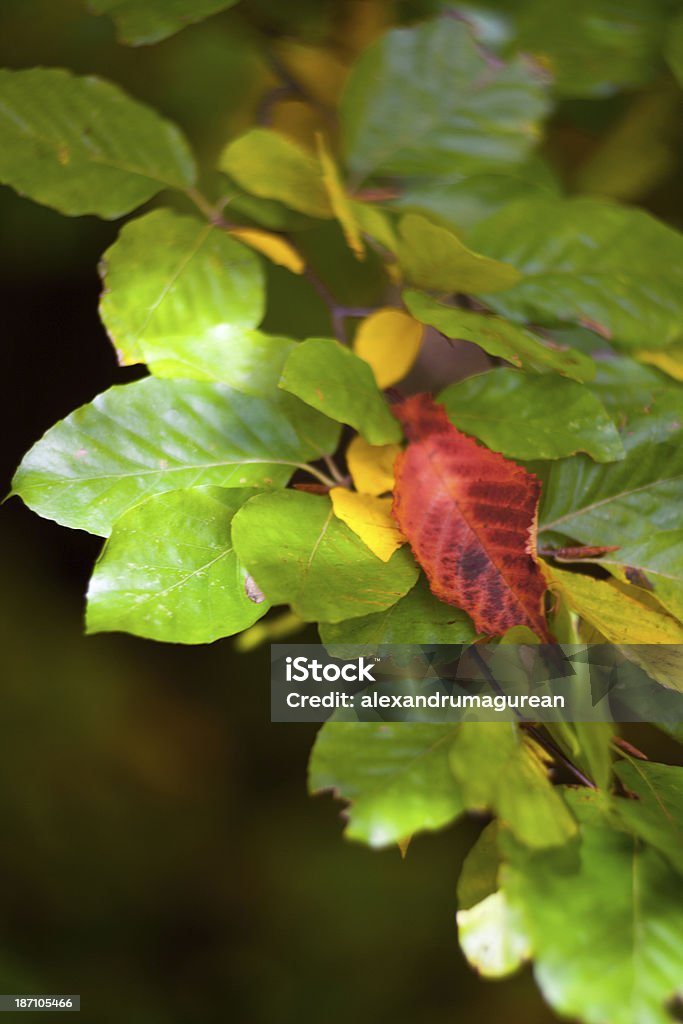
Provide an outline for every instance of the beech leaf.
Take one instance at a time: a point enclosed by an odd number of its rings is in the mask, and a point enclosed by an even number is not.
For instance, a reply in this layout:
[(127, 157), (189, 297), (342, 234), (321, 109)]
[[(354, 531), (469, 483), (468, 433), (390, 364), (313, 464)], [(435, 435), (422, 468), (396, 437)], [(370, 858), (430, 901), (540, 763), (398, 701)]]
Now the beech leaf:
[(322, 642), (326, 644), (378, 645), (383, 644), (465, 644), (474, 641), (477, 635), (470, 618), (463, 610), (455, 608), (438, 600), (430, 591), (426, 577), (422, 576), (407, 594), (386, 610), (332, 624), (320, 623), (319, 630)]
[(544, 640), (550, 637), (542, 606), (546, 587), (536, 556), (535, 524), (541, 484), (533, 474), (458, 431), (449, 421), (443, 406), (436, 405), (428, 395), (415, 395), (393, 408), (411, 442), (397, 461), (394, 514), (417, 559), (428, 576), (433, 593), (441, 600), (467, 610), (479, 632), (497, 636), (513, 626), (526, 625)]
[(394, 444), (382, 445), (371, 445), (359, 434), (350, 443), (346, 453), (347, 466), (357, 491), (377, 496), (392, 490), (394, 485), (394, 465), (397, 457), (401, 450), (399, 445)]
[(304, 402), (333, 419), (350, 425), (363, 434), (370, 443), (379, 444), (397, 442), (400, 438), (400, 430), (375, 382), (371, 369), (364, 361), (336, 341), (322, 338), (305, 340), (294, 348), (284, 366), (279, 387), (295, 395)]
[(454, 232), (433, 223), (419, 214), (406, 214), (399, 223), (400, 238), (397, 250), (398, 259), (407, 279), (414, 285), (436, 291), (475, 293), (484, 292), (491, 293), (509, 289), (522, 280), (522, 275), (512, 264), (483, 256), (467, 247)]
[(396, 525), (391, 513), (392, 498), (384, 498), (353, 492), (343, 487), (335, 487), (330, 492), (335, 515), (351, 529), (379, 559), (385, 562), (389, 561), (394, 552), (406, 542)]
[(296, 274), (303, 274), (305, 267), (305, 261), (299, 252), (285, 239), (276, 234), (256, 228), (242, 227), (231, 229), (230, 235), (266, 256), (270, 261), (287, 269)]
[(321, 165), (316, 157), (283, 135), (266, 128), (254, 128), (230, 143), (222, 152), (219, 162), (220, 168), (249, 193), (263, 199), (276, 200), (301, 213), (320, 218), (332, 218), (333, 212), (328, 193), (323, 181)]
[(397, 309), (386, 308), (378, 311), (362, 322), (355, 337), (353, 346), (355, 353), (367, 362), (372, 368), (378, 387), (384, 389), (392, 386), (405, 377), (412, 367), (419, 353), (423, 332), (423, 326), (407, 313)]

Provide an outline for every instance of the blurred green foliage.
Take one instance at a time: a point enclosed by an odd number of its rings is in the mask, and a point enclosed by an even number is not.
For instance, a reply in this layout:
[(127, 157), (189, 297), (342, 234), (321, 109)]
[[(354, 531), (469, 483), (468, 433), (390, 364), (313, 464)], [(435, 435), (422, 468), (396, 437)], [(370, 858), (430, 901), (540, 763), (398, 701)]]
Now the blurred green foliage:
[[(303, 782), (313, 730), (269, 725), (266, 653), (237, 657), (228, 642), (190, 651), (150, 644), (128, 636), (82, 637), (82, 594), (93, 542), (10, 508), (4, 510), (2, 627), (3, 739), (0, 758), (0, 807), (4, 841), (0, 847), (0, 990), (7, 992), (82, 992), (84, 1020), (133, 1024), (236, 1020), (250, 1024), (287, 1024), (310, 1020), (442, 1024), (481, 1015), (497, 1022), (552, 1022), (527, 973), (484, 989), (463, 962), (453, 925), (456, 867), (479, 827), (473, 822), (412, 844), (407, 859), (341, 843), (330, 802), (309, 802)], [(351, 47), (388, 19), (411, 20), (437, 11), (436, 0), (296, 0), (249, 0), (148, 50), (120, 47), (110, 21), (85, 14), (80, 0), (4, 0), (0, 12), (0, 64), (6, 67), (61, 66), (110, 78), (180, 123), (202, 156), (214, 159), (230, 137), (247, 127), (273, 78), (263, 40), (286, 52), (293, 16), (299, 38), (317, 45), (342, 39)], [(96, 315), (96, 258), (115, 239), (116, 227), (90, 218), (68, 219), (0, 190), (0, 285), (12, 373), (3, 373), (3, 468), (6, 479), (31, 441), (57, 418), (111, 382), (131, 380), (138, 371), (116, 368)], [(561, 181), (601, 195), (630, 199), (680, 226), (683, 214), (678, 188), (680, 109), (663, 62), (648, 42), (648, 74), (625, 72), (619, 89), (594, 89), (595, 80), (567, 92), (552, 121), (546, 153)], [(302, 336), (320, 334), (324, 310), (302, 306), (285, 271), (269, 269), (271, 306), (265, 326)], [(338, 226), (327, 225), (310, 232), (312, 246), (330, 238), (324, 276), (356, 296), (368, 273), (352, 261), (338, 267)], [(515, 23), (513, 2), (476, 16), (504, 51), (519, 37), (533, 47), (536, 22)], [(649, 738), (649, 750), (666, 758), (666, 740)], [(657, 23), (675, 13), (674, 4), (657, 5)], [(29, 389), (41, 399), (29, 408), (24, 399)], [(668, 58), (675, 71), (681, 59), (672, 51)]]

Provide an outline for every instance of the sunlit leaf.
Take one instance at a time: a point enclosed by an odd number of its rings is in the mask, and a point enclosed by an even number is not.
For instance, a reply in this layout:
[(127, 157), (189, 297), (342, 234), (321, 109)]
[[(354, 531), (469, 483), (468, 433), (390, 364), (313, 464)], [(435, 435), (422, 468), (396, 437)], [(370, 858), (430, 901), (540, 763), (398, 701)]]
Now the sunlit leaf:
[(507, 825), (516, 837), (530, 847), (539, 848), (558, 846), (568, 841), (576, 832), (576, 824), (559, 792), (548, 779), (548, 769), (537, 749), (520, 731), (514, 723), (463, 722), (449, 755), (451, 767), (459, 782), (464, 802), (468, 807), (495, 812), (501, 824)]
[(339, 343), (330, 339), (312, 339), (298, 345), (292, 352), (284, 366), (280, 386), (331, 418), (354, 427), (372, 444), (380, 445), (400, 440), (400, 430), (377, 386), (371, 369), (368, 364)]
[(260, 198), (276, 200), (295, 210), (313, 217), (329, 218), (334, 215), (318, 158), (280, 133), (264, 128), (254, 128), (228, 144), (220, 156), (219, 167), (248, 192)]
[(32, 199), (68, 215), (96, 214), (110, 220), (128, 213), (165, 188), (185, 190), (193, 186), (196, 172), (193, 157), (180, 130), (147, 106), (131, 98), (113, 84), (94, 77), (79, 77), (63, 69), (38, 68), (15, 71), (0, 69), (0, 181)]
[(464, 811), (458, 787), (449, 768), (448, 753), (456, 732), (455, 726), (413, 724), (331, 723), (324, 725), (318, 734), (309, 763), (309, 788), (312, 793), (331, 790), (340, 798), (348, 802), (346, 836), (376, 847), (385, 847), (419, 831), (442, 828)]
[(458, 937), (462, 950), (470, 964), (485, 978), (498, 978), (513, 973), (530, 957), (530, 944), (528, 936), (521, 926), (521, 916), (518, 910), (510, 906), (503, 891), (499, 890), (487, 896), (479, 903), (457, 912)]
[(156, 495), (131, 509), (118, 519), (99, 559), (88, 589), (87, 627), (89, 632), (123, 631), (161, 641), (192, 644), (207, 643), (243, 630), (265, 614), (269, 607), (267, 601), (254, 602), (248, 595), (246, 574), (235, 556), (230, 535), (230, 524), (235, 511), (252, 495), (251, 491), (204, 487)]
[(599, 798), (584, 790), (565, 794), (581, 825), (581, 841), (575, 848), (533, 853), (505, 836), (503, 847), (505, 862), (501, 875), (506, 901), (522, 915), (523, 927), (531, 941), (535, 977), (546, 999), (558, 1013), (593, 1024), (670, 1024), (673, 1018), (665, 1007), (681, 990), (681, 934), (683, 930), (683, 880), (658, 852), (626, 832), (614, 830), (609, 800), (601, 793)]
[(162, 375), (183, 375), (183, 368), (230, 352), (232, 339), (243, 337), (245, 329), (255, 328), (263, 317), (265, 306), (264, 276), (259, 260), (247, 247), (211, 225), (191, 217), (181, 217), (167, 210), (157, 210), (125, 225), (115, 243), (105, 252), (100, 268), (104, 285), (100, 306), (101, 316), (122, 363), (146, 362)]
[(634, 645), (671, 644), (683, 644), (683, 625), (663, 612), (659, 613), (638, 599), (638, 588), (632, 587), (632, 595), (609, 580), (596, 579), (582, 573), (575, 573), (546, 566), (545, 570), (551, 587), (559, 591), (574, 611), (601, 633), (609, 643)]
[(112, 388), (52, 427), (24, 458), (13, 480), (13, 492), (37, 513), (64, 525), (107, 536), (113, 524), (126, 510), (153, 494), (202, 484), (227, 487), (284, 485), (300, 463), (336, 448), (338, 432), (335, 425), (307, 409), (303, 404), (279, 406), (269, 399), (243, 395), (226, 386), (195, 381), (147, 379)]
[(390, 607), (412, 587), (417, 577), (417, 569), (407, 549), (399, 550), (387, 563), (377, 558), (355, 534), (335, 516), (331, 502), (328, 498), (289, 490), (256, 496), (242, 507), (233, 520), (233, 541), (239, 558), (272, 604), (288, 603), (299, 616), (308, 621), (337, 621)]
[(355, 533), (378, 558), (385, 562), (406, 542), (399, 530), (391, 514), (392, 499), (353, 492), (343, 487), (336, 487), (329, 492), (335, 515)]

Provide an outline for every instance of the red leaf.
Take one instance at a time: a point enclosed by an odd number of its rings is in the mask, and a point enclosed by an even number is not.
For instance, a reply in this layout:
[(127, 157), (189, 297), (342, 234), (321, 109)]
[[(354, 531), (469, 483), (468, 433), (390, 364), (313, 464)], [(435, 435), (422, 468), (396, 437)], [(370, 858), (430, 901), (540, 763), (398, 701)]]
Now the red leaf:
[(402, 424), (410, 443), (396, 460), (393, 514), (427, 576), (432, 591), (438, 599), (466, 610), (480, 632), (496, 636), (517, 625), (529, 626), (542, 640), (551, 640), (543, 612), (543, 598), (546, 585), (536, 557), (536, 522), (541, 483), (533, 474), (461, 433), (450, 422), (443, 407), (434, 403), (429, 395), (417, 394), (391, 408)]

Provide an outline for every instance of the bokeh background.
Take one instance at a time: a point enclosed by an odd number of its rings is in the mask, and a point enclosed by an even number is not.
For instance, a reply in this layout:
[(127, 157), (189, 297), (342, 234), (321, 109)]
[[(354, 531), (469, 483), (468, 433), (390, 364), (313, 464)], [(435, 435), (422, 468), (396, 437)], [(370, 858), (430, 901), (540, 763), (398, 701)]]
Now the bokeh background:
[[(414, 842), (404, 862), (396, 850), (379, 853), (342, 841), (339, 808), (329, 797), (309, 799), (304, 779), (314, 728), (270, 724), (267, 650), (237, 655), (229, 639), (204, 648), (169, 647), (121, 635), (83, 637), (83, 593), (100, 541), (39, 519), (14, 499), (0, 509), (1, 604), (0, 781), (0, 992), (81, 993), (84, 1019), (114, 1024), (238, 1021), (242, 1024), (346, 1023), (443, 1024), (474, 1019), (545, 1024), (556, 1019), (543, 1005), (528, 971), (505, 983), (483, 983), (467, 968), (458, 949), (454, 923), (455, 883), (461, 862), (479, 827), (472, 821)], [(3, 0), (0, 4), (0, 66), (58, 65), (109, 77), (180, 122), (201, 153), (208, 155), (248, 122), (264, 84), (256, 55), (243, 41), (253, 26), (275, 38), (287, 32), (288, 14), (296, 7), (298, 27), (314, 41), (333, 23), (362, 25), (397, 5), (408, 16), (438, 7), (430, 0), (394, 5), (373, 0), (280, 3), (275, 0), (245, 0), (240, 9), (188, 30), (156, 47), (132, 50), (117, 45), (108, 19), (88, 17), (77, 0)], [(3, 187), (0, 191), (0, 314), (2, 325), (2, 489), (27, 448), (56, 420), (109, 386), (140, 373), (118, 368), (97, 316), (97, 260), (119, 229), (91, 218), (68, 219), (29, 203)], [(566, 102), (555, 120), (548, 151), (565, 173), (581, 162), (622, 112), (623, 96), (598, 102)], [(663, 173), (646, 176), (640, 203), (680, 222), (671, 155)], [(282, 324), (293, 305), (290, 277), (275, 271), (271, 283)], [(300, 332), (321, 333), (321, 311), (312, 302)]]

